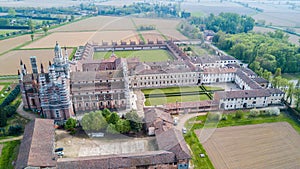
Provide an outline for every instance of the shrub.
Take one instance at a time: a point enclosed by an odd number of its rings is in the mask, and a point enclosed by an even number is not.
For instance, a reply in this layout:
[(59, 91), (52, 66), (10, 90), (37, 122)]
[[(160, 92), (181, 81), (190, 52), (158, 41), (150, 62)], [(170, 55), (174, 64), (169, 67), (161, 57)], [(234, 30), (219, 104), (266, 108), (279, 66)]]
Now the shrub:
[(271, 115), (276, 115), (276, 116), (280, 115), (280, 111), (279, 108), (275, 107), (270, 107), (272, 108), (269, 108), (265, 111), (269, 114), (267, 115), (273, 116)]
[(220, 113), (209, 113), (207, 117), (208, 120), (211, 121), (217, 121), (221, 120), (221, 116), (222, 117)]
[(226, 121), (228, 119), (227, 115), (223, 115), (221, 120), (224, 121)]
[(74, 131), (75, 128), (77, 124), (77, 120), (72, 118), (69, 118), (66, 122), (64, 126), (65, 129), (69, 131)]
[(251, 109), (250, 112), (249, 116), (252, 117), (256, 117), (260, 115), (260, 111), (258, 109), (254, 108), (255, 109)]
[(9, 135), (20, 135), (22, 132), (23, 131), (22, 126), (18, 125), (13, 125), (15, 126), (10, 126), (8, 131)]
[(240, 119), (242, 119), (244, 116), (244, 112), (241, 110), (237, 110), (235, 114), (235, 118)]

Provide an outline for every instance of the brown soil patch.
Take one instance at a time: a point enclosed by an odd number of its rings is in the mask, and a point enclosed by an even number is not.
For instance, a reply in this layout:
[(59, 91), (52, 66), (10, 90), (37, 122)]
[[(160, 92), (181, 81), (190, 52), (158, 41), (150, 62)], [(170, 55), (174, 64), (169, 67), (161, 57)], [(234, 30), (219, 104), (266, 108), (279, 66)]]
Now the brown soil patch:
[[(0, 75), (15, 75), (17, 74), (17, 70), (20, 69), (20, 59), (22, 59), (24, 64), (26, 65), (28, 73), (32, 72), (31, 71), (30, 58), (30, 56), (36, 56), (37, 58), (38, 65), (39, 69), (42, 62), (46, 71), (48, 70), (48, 65), (49, 61), (53, 62), (54, 53), (53, 49), (48, 49), (50, 50), (20, 50), (12, 51), (0, 57)], [(72, 50), (73, 49), (68, 49), (68, 53), (71, 54)], [(53, 47), (55, 43), (53, 43), (52, 46)]]
[(24, 47), (24, 49), (29, 48), (48, 48), (53, 47), (53, 43), (54, 45), (57, 40), (61, 46), (74, 47), (81, 46), (79, 45), (84, 45), (88, 42), (93, 42), (100, 43), (103, 41), (109, 42), (114, 41), (119, 41), (130, 38), (131, 37), (133, 37), (137, 34), (133, 31), (103, 31), (99, 32), (56, 32), (30, 44)]
[[(254, 125), (239, 126), (231, 127), (217, 128), (209, 138), (208, 140), (202, 143), (208, 155), (216, 169), (224, 169), (241, 168), (245, 169), (262, 168), (266, 169), (283, 168), (300, 168), (299, 158), (300, 160), (300, 136), (292, 127), (289, 123), (283, 122), (278, 123), (270, 123)], [(206, 135), (201, 131), (209, 130), (208, 128), (203, 130), (197, 130), (196, 133), (201, 141), (205, 138), (201, 138), (201, 136)]]
[(4, 85), (0, 85), (0, 92), (4, 87)]

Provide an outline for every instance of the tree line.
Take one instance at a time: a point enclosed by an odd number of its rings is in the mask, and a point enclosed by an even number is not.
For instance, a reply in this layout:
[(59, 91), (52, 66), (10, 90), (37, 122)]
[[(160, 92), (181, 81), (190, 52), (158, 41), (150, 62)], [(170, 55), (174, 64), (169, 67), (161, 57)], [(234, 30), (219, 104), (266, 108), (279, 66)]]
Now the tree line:
[(245, 32), (246, 33), (252, 30), (255, 24), (255, 23), (254, 19), (250, 17), (245, 15), (241, 15), (234, 13), (223, 13), (223, 12), (218, 15), (210, 14), (209, 16), (205, 17), (192, 17), (188, 19), (189, 23), (193, 25), (196, 25), (201, 31), (206, 30), (212, 30), (215, 32), (222, 31), (226, 33), (233, 34), (241, 33)]
[(288, 36), (281, 31), (277, 30), (274, 32), (269, 32), (264, 34), (251, 32), (247, 33), (235, 34), (226, 34), (220, 31), (215, 35), (213, 39), (213, 43), (219, 48), (227, 52), (231, 55), (238, 59), (250, 64), (250, 68), (256, 72), (263, 69), (271, 72), (275, 74), (276, 68), (281, 68), (282, 73), (293, 73), (300, 72), (300, 48), (293, 44), (288, 41)]
[[(105, 131), (106, 133), (115, 134), (122, 133), (120, 134), (125, 134), (131, 132), (129, 131), (137, 132), (141, 131), (142, 127), (142, 118), (138, 116), (138, 115), (135, 111), (131, 111), (125, 114), (125, 116), (120, 117), (116, 112), (112, 112), (108, 109), (103, 109), (105, 110), (90, 112), (85, 114), (80, 122), (82, 129), (88, 132), (94, 132)], [(73, 131), (75, 127), (74, 119), (70, 119), (66, 122), (65, 129), (66, 129), (70, 131)]]

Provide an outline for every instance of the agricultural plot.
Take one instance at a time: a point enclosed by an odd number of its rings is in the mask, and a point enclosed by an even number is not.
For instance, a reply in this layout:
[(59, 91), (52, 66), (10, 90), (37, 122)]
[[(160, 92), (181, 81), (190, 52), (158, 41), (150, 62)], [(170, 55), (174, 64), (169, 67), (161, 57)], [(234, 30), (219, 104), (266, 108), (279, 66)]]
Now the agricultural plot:
[[(30, 74), (31, 71), (30, 58), (30, 56), (37, 56), (38, 68), (42, 62), (46, 71), (48, 70), (48, 65), (49, 61), (53, 62), (54, 53), (53, 49), (47, 49), (45, 50), (18, 50), (12, 51), (1, 56), (0, 59), (0, 75), (15, 75), (17, 74), (17, 70), (20, 69), (20, 60), (21, 58), (26, 65), (27, 69), (27, 70)], [(72, 49), (67, 50), (69, 54), (72, 52)], [(54, 46), (55, 43), (51, 45)]]
[(241, 126), (218, 128), (208, 137), (207, 142), (205, 136), (207, 130), (208, 134), (210, 129), (197, 130), (195, 131), (200, 141), (204, 147), (211, 161), (216, 169), (239, 168), (247, 169), (260, 168), (268, 169), (281, 168), (300, 168), (299, 158), (300, 160), (300, 136), (288, 122), (281, 122), (277, 123), (268, 123), (262, 124)]
[(12, 49), (18, 46), (27, 42), (30, 42), (31, 40), (30, 36), (28, 35), (21, 35), (23, 36), (14, 37), (16, 38), (11, 38), (3, 40), (0, 40), (0, 54)]
[[(131, 51), (115, 51), (114, 54), (118, 57), (127, 58), (131, 58), (136, 57), (140, 59), (140, 61), (145, 62), (158, 62), (170, 60), (173, 60), (173, 58), (170, 53), (166, 50), (143, 50), (135, 51), (129, 50)], [(112, 53), (110, 52), (95, 52), (94, 55), (94, 59), (106, 59), (110, 57)]]
[(136, 33), (132, 31), (102, 31), (100, 32), (56, 32), (51, 34), (28, 45), (23, 47), (23, 49), (38, 48), (53, 48), (53, 43), (54, 45), (57, 40), (61, 46), (74, 47), (81, 46), (79, 45), (84, 45), (88, 42), (91, 42), (100, 43), (103, 41), (109, 42), (114, 41), (118, 41), (118, 43), (122, 40), (128, 41), (131, 40), (135, 40), (137, 41)]
[(156, 43), (157, 40), (162, 41), (164, 41), (165, 40), (163, 36), (158, 32), (155, 30), (151, 31), (142, 31), (140, 32), (144, 38), (147, 43), (148, 40), (153, 41)]
[(95, 31), (120, 30), (135, 30), (135, 29), (129, 17), (121, 17), (101, 16), (96, 16), (98, 17), (93, 17), (89, 18), (66, 25), (49, 31), (50, 32), (71, 32), (90, 31)]
[(247, 8), (235, 3), (227, 1), (216, 1), (206, 0), (202, 0), (199, 2), (194, 2), (196, 1), (190, 2), (184, 2), (181, 4), (181, 8), (184, 10), (192, 12), (192, 13), (195, 12), (203, 14), (208, 15), (211, 13), (216, 14), (218, 14), (222, 12), (228, 12), (241, 14), (248, 15), (255, 13), (255, 10), (254, 10)]
[(10, 33), (19, 31), (20, 30), (8, 29), (0, 29), (0, 35), (7, 34), (5, 33)]

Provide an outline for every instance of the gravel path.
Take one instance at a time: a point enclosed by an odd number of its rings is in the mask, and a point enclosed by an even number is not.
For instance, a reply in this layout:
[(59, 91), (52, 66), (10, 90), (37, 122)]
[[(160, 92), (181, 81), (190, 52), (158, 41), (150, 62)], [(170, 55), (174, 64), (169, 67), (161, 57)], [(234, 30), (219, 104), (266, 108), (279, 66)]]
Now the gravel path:
[(23, 102), (21, 102), (21, 103), (17, 110), (17, 113), (23, 117), (30, 120), (35, 120), (33, 119), (40, 117), (36, 114), (32, 114), (34, 113), (27, 112), (23, 110)]

